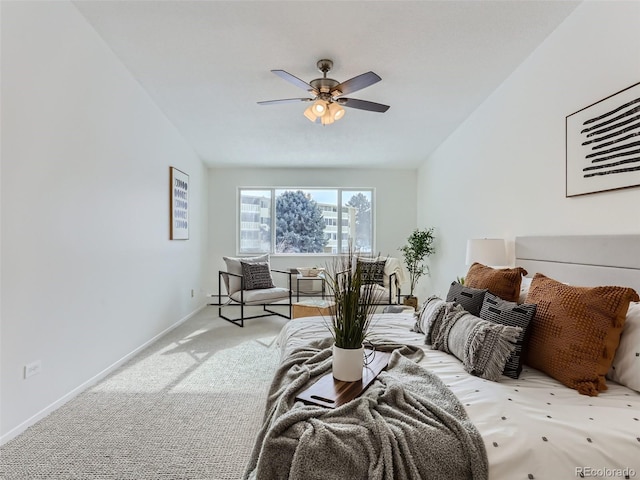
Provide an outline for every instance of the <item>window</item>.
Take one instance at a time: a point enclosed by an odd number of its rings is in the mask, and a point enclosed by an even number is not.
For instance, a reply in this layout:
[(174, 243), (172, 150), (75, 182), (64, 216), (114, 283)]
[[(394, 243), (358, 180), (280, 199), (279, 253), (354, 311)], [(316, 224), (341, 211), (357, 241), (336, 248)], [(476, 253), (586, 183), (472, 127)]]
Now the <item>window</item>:
[(239, 233), (239, 254), (272, 253), (316, 254), (335, 254), (339, 252), (348, 252), (350, 242), (355, 249), (363, 253), (371, 253), (373, 249), (373, 189), (332, 189), (298, 188), (247, 189), (239, 188)]
[(239, 210), (240, 219), (239, 224), (240, 228), (239, 243), (239, 249), (241, 253), (251, 253), (266, 252), (270, 251), (271, 239), (271, 204), (272, 192), (268, 190), (241, 190)]

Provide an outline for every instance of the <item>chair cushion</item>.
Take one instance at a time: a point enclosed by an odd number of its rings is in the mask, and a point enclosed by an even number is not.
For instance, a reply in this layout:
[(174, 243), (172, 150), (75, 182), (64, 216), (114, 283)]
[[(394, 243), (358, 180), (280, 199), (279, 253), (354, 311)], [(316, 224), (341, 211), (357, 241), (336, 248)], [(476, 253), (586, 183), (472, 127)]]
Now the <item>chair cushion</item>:
[(241, 260), (242, 273), (244, 280), (244, 286), (245, 290), (264, 289), (268, 289), (274, 287), (268, 262), (264, 262), (248, 263)]
[[(266, 289), (245, 290), (243, 297), (245, 305), (256, 305), (267, 304), (289, 299), (290, 292), (287, 288), (277, 287)], [(229, 295), (231, 299), (239, 303), (241, 302), (241, 290)]]
[[(242, 275), (242, 269), (241, 262), (252, 263), (264, 262), (269, 263), (269, 257), (268, 253), (263, 255), (254, 257), (244, 257), (240, 258), (230, 257), (222, 257), (226, 264), (226, 271), (238, 275)], [(231, 295), (241, 289), (241, 282), (239, 277), (231, 276), (223, 276), (228, 294)]]
[(390, 303), (390, 298), (389, 289), (382, 286), (378, 284), (369, 284), (361, 287), (361, 297), (366, 296), (365, 289), (370, 289), (369, 295), (369, 299), (372, 304), (388, 304), (393, 303), (393, 297)]

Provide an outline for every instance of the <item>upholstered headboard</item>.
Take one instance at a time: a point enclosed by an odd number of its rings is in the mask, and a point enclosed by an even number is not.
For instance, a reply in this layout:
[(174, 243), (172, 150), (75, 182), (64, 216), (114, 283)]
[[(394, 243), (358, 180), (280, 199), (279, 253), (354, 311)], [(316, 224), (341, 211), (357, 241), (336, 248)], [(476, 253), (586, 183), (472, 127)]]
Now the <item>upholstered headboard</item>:
[(640, 293), (640, 235), (597, 235), (593, 236), (538, 236), (516, 237), (515, 242), (516, 265), (524, 267), (531, 277), (537, 272), (563, 282), (578, 286), (614, 285), (631, 287)]

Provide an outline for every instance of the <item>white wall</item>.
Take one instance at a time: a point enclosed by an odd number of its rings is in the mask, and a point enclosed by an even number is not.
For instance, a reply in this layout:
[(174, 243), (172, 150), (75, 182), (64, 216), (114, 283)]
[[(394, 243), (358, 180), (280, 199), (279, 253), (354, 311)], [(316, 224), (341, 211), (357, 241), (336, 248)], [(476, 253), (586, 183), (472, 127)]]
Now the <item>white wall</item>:
[[(204, 297), (191, 298), (190, 289), (200, 292), (206, 249), (207, 177), (201, 161), (73, 5), (67, 2), (2, 2), (2, 264), (0, 433), (4, 442), (69, 397), (109, 367), (202, 306)], [(169, 165), (191, 174), (191, 238), (187, 241), (168, 241)], [(25, 364), (40, 360), (43, 372), (26, 380), (22, 379)]]
[[(415, 170), (308, 169), (209, 169), (209, 240), (208, 253), (209, 263), (207, 283), (210, 293), (218, 293), (218, 270), (226, 269), (222, 257), (236, 254), (237, 205), (237, 187), (338, 187), (375, 188), (376, 251), (386, 256), (399, 256), (398, 247), (403, 245), (416, 224), (416, 174)], [(330, 264), (330, 257), (322, 256), (300, 257), (302, 256), (279, 255), (271, 257), (272, 267), (281, 269), (315, 265), (322, 266)]]
[(454, 276), (466, 274), (465, 247), (467, 238), (502, 237), (507, 239), (512, 254), (514, 236), (526, 235), (640, 233), (640, 187), (565, 199), (565, 116), (635, 83), (640, 79), (640, 2), (584, 2), (557, 29), (425, 163), (419, 171), (418, 188), (418, 225), (436, 225), (440, 240), (439, 253), (433, 258), (432, 283), (424, 288), (445, 295)]

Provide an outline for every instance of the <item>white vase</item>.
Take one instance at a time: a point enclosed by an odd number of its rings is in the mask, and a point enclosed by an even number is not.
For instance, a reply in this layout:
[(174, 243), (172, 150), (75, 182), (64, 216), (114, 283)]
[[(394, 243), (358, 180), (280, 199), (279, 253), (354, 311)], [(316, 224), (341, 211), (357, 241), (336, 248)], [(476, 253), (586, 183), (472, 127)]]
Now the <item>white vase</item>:
[(334, 344), (333, 349), (332, 370), (334, 378), (341, 381), (354, 382), (362, 379), (364, 360), (364, 346), (357, 349), (346, 349), (338, 347)]

